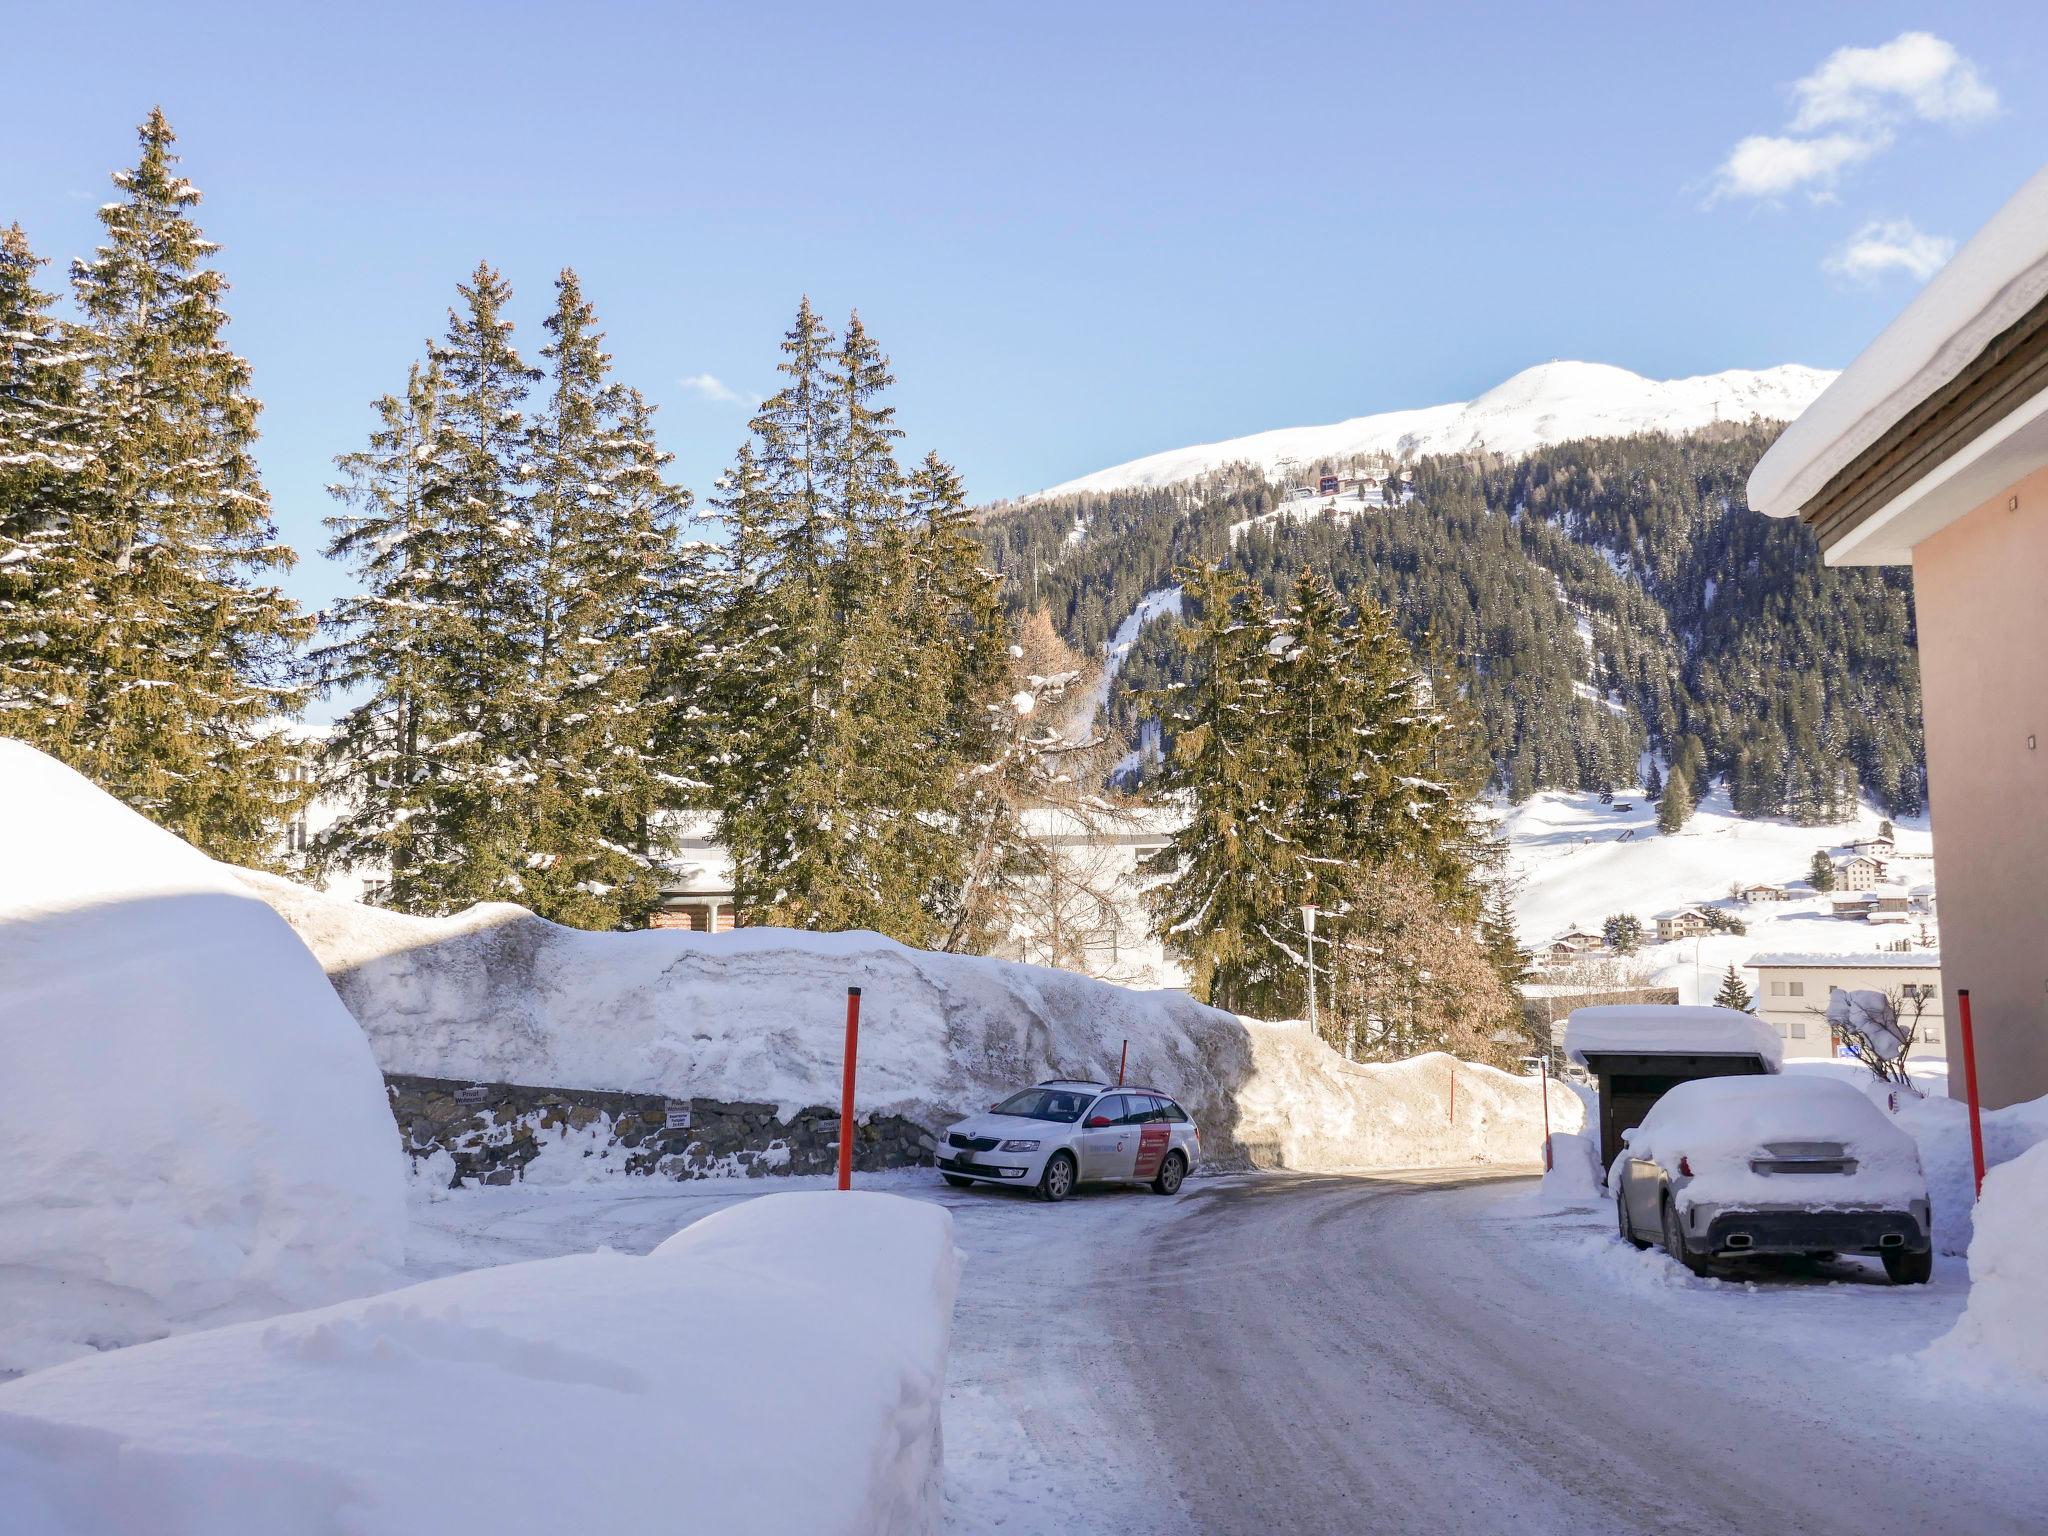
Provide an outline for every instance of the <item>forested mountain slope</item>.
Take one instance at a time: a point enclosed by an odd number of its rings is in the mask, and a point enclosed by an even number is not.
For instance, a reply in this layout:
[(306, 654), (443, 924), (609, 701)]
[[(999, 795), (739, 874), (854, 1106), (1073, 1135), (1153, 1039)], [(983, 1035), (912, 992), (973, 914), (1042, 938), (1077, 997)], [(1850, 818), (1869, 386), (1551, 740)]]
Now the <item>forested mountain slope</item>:
[[(1413, 498), (1397, 506), (1271, 518), (1282, 492), (1246, 468), (1179, 485), (1057, 497), (989, 510), (980, 528), (1017, 610), (1042, 609), (1068, 641), (1094, 654), (1145, 593), (1173, 585), (1175, 567), (1193, 558), (1228, 556), (1276, 598), (1304, 565), (1326, 572), (1346, 597), (1364, 593), (1389, 606), (1416, 649), (1454, 672), (1482, 720), (1499, 787), (1516, 800), (1542, 788), (1601, 789), (1635, 783), (1642, 751), (1693, 764), (1692, 778), (1725, 777), (1740, 813), (1832, 820), (1865, 791), (1887, 810), (1910, 814), (1924, 803), (1925, 775), (1909, 573), (1898, 569), (1825, 569), (1805, 528), (1755, 515), (1742, 504), (1745, 477), (1781, 426), (1757, 423), (1561, 443), (1510, 461), (1490, 456), (1424, 458), (1414, 466)], [(1145, 628), (1111, 690), (1110, 719), (1137, 741), (1133, 691), (1179, 675), (1182, 664), (1166, 617)]]

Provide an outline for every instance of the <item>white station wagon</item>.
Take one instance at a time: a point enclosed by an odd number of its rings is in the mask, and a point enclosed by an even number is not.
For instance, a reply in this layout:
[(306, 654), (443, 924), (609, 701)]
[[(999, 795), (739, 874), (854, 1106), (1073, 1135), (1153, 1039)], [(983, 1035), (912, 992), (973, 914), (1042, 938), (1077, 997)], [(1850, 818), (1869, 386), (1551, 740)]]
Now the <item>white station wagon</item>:
[(1084, 1182), (1142, 1182), (1164, 1195), (1174, 1195), (1200, 1158), (1199, 1133), (1183, 1106), (1153, 1089), (1073, 1080), (1050, 1080), (1020, 1092), (948, 1128), (938, 1149), (937, 1164), (946, 1182), (959, 1188), (978, 1181), (1031, 1188), (1047, 1201), (1062, 1201)]

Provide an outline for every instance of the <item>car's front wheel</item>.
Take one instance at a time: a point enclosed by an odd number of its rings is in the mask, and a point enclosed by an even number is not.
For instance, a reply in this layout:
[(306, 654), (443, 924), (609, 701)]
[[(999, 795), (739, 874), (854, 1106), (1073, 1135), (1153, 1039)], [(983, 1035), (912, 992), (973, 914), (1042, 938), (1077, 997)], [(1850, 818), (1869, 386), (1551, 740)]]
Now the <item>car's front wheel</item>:
[(1686, 1244), (1678, 1211), (1674, 1201), (1667, 1198), (1663, 1204), (1662, 1225), (1663, 1244), (1668, 1254), (1694, 1275), (1705, 1277), (1711, 1273), (1711, 1265), (1707, 1255), (1694, 1253)]
[(1154, 1192), (1171, 1197), (1178, 1192), (1186, 1175), (1186, 1160), (1176, 1151), (1168, 1154), (1151, 1186)]
[(1059, 1150), (1048, 1159), (1037, 1187), (1037, 1194), (1044, 1200), (1055, 1203), (1065, 1200), (1073, 1191), (1076, 1183), (1077, 1167), (1071, 1153)]
[(955, 1188), (965, 1188), (972, 1184), (973, 1180), (966, 1176), (952, 1173), (944, 1173), (942, 1176), (946, 1184)]
[(1926, 1284), (1932, 1279), (1932, 1247), (1922, 1251), (1885, 1251), (1881, 1257), (1888, 1279), (1895, 1284)]

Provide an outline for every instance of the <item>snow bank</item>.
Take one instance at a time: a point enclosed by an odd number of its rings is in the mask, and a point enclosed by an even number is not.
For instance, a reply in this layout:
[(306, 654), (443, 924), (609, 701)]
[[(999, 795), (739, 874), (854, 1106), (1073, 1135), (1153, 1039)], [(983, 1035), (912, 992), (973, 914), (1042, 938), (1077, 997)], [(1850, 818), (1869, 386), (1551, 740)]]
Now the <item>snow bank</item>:
[(768, 1195), (702, 1219), (643, 1257), (604, 1252), (475, 1271), (281, 1320), (240, 1325), (75, 1362), (0, 1387), (0, 1498), (10, 1536), (412, 1536), (424, 1532), (688, 1528), (727, 1533), (914, 1533), (935, 1531), (940, 1509), (940, 1417), (958, 1263), (944, 1209), (881, 1193)]
[(1546, 1201), (1568, 1204), (1596, 1201), (1604, 1197), (1597, 1151), (1593, 1139), (1585, 1134), (1555, 1132), (1551, 1137), (1552, 1164), (1543, 1177), (1541, 1192)]
[(1857, 1164), (1853, 1172), (1825, 1178), (1807, 1177), (1797, 1186), (1801, 1195), (1819, 1194), (1834, 1204), (1896, 1208), (1928, 1196), (1914, 1140), (1856, 1087), (1832, 1077), (1802, 1074), (1708, 1078), (1679, 1083), (1660, 1098), (1628, 1140), (1630, 1149), (1670, 1170), (1686, 1158), (1695, 1175), (1678, 1193), (1679, 1205), (1768, 1203), (1787, 1198), (1787, 1177), (1754, 1172), (1749, 1161), (1760, 1149), (1778, 1143), (1837, 1142)]
[[(1893, 1111), (1898, 1122), (1916, 1141), (1929, 1186), (1936, 1251), (1958, 1256), (1971, 1250), (1976, 1187), (1966, 1102), (1960, 1098), (1921, 1097), (1889, 1088), (1865, 1074), (1866, 1091)], [(2039, 1099), (1983, 1113), (1982, 1124), (1987, 1168), (1994, 1170), (2048, 1140), (2048, 1099)]]
[(1770, 1025), (1754, 1015), (1729, 1008), (1700, 1005), (1621, 1004), (1580, 1008), (1569, 1014), (1565, 1039), (1567, 1054), (1575, 1064), (1586, 1066), (1588, 1055), (1646, 1053), (1756, 1055), (1774, 1072), (1782, 1064), (1782, 1042)]
[(1461, 1066), (1454, 1115), (1447, 1056), (1382, 1068), (1351, 1065), (1298, 1024), (1257, 1024), (1196, 1003), (1179, 991), (1132, 991), (1066, 971), (912, 949), (870, 933), (817, 934), (759, 927), (714, 935), (672, 931), (595, 935), (554, 926), (514, 906), (484, 906), (448, 919), (417, 919), (355, 905), (272, 877), (246, 875), (321, 958), (387, 1071), (439, 1077), (775, 1103), (782, 1113), (838, 1102), (847, 985), (863, 987), (859, 1080), (860, 1111), (902, 1115), (934, 1130), (1031, 1082), (1060, 1075), (1113, 1080), (1127, 1039), (1130, 1081), (1159, 1087), (1189, 1107), (1214, 1162), (1305, 1168), (1427, 1166), (1448, 1160), (1532, 1163), (1541, 1156), (1541, 1104), (1535, 1080)]
[(1975, 1373), (2018, 1377), (2048, 1389), (2048, 1236), (2048, 1144), (2043, 1144), (1988, 1172), (1976, 1218), (1976, 1234), (1968, 1249), (1971, 1288), (1965, 1312), (1953, 1331), (1933, 1347), (1932, 1355)]
[(7, 1093), (0, 1140), (0, 1376), (187, 1326), (324, 1302), (384, 1284), (402, 1256), (404, 1167), (373, 1054), (303, 943), (230, 873), (38, 751), (0, 741), (0, 1080)]

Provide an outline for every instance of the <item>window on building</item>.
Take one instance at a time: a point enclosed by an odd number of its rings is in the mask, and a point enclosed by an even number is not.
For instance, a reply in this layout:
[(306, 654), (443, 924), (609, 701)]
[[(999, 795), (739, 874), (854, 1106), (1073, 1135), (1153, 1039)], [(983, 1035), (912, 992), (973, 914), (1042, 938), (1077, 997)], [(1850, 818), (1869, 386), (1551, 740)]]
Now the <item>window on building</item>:
[(1792, 981), (1787, 983), (1788, 995), (1794, 997), (1803, 997), (1805, 993), (1805, 986), (1803, 981)]
[(1770, 996), (1779, 997), (1786, 995), (1786, 983), (1782, 980), (1773, 979), (1770, 983)]
[(1790, 1026), (1790, 1038), (1797, 1040), (1804, 1040), (1807, 1036), (1807, 1028), (1805, 1020), (1794, 1020)]

